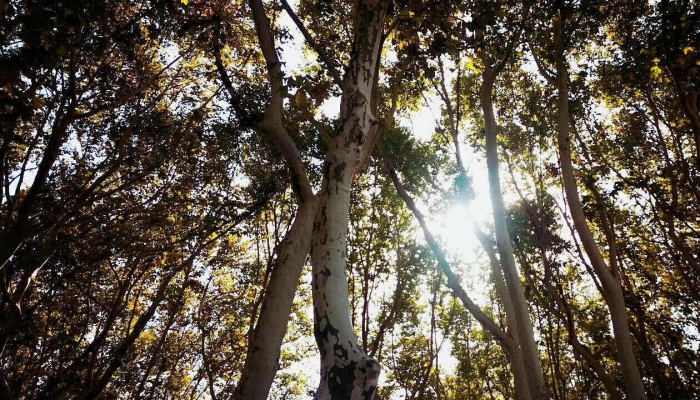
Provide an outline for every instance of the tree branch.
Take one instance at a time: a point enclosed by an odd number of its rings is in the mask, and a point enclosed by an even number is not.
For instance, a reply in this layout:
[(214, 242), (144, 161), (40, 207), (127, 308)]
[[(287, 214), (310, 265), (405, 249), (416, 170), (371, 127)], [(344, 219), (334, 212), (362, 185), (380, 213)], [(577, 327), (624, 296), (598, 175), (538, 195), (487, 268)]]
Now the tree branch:
[(548, 84), (556, 88), (558, 83), (557, 77), (552, 74), (542, 63), (540, 59), (534, 51), (533, 47), (530, 42), (527, 42), (529, 48), (537, 67), (539, 74), (545, 79)]
[(380, 152), (391, 179), (399, 195), (404, 201), (420, 225), (428, 244), (438, 261), (438, 265), (448, 279), (448, 286), (456, 297), (460, 299), (465, 308), (469, 311), (480, 324), (487, 331), (508, 351), (512, 350), (514, 342), (494, 321), (483, 312), (479, 306), (474, 303), (460, 284), (458, 278), (452, 269), (439, 245), (429, 229), (422, 214), (418, 209), (414, 201), (407, 192), (390, 161), (386, 158), (380, 148)]
[(319, 56), (325, 65), (335, 84), (342, 87), (342, 80), (339, 73), (335, 67), (332, 60), (324, 51), (313, 38), (286, 0), (280, 0), (283, 7), (302, 34), (309, 45)]

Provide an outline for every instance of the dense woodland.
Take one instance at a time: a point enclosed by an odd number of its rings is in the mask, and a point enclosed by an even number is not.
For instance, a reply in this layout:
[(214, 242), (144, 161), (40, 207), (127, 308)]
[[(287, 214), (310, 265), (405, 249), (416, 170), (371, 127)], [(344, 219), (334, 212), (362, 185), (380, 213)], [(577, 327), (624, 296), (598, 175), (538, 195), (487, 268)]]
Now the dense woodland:
[[(693, 0), (628, 1), (520, 0), (124, 0), (0, 0), (0, 399), (461, 399), (700, 399), (700, 2)], [(463, 246), (453, 246), (437, 227), (449, 210), (469, 208), (480, 194), (488, 200), (476, 210), (487, 218), (463, 218)], [(474, 185), (478, 178), (489, 182), (484, 194)]]

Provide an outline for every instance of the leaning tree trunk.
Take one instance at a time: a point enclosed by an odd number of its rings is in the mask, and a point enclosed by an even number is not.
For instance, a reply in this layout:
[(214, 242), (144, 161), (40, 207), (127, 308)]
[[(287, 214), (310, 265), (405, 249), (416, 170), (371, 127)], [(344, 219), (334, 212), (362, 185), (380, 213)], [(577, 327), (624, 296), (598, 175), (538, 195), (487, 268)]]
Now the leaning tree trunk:
[[(512, 340), (502, 340), (498, 342), (503, 346), (510, 363), (514, 382), (515, 400), (531, 400), (527, 379), (527, 375), (521, 349), (514, 305), (506, 284), (501, 264), (496, 254), (491, 238), (487, 237), (476, 224), (472, 222), (472, 230), (487, 254), (492, 268), (492, 273), (497, 295), (501, 302), (505, 312), (509, 335)], [(460, 179), (464, 182), (468, 182), (468, 175), (462, 159), (459, 140), (459, 100), (457, 104), (457, 113), (452, 106), (444, 74), (441, 74), (440, 84), (435, 86), (444, 101), (447, 114), (447, 119), (455, 150), (455, 157)], [(419, 221), (421, 221), (418, 210), (412, 207), (405, 191), (402, 192), (398, 179), (394, 177), (390, 168), (390, 174), (399, 193)], [(421, 222), (427, 241), (430, 234), (422, 222)], [(478, 319), (477, 314), (472, 311), (463, 300), (465, 306)], [(458, 81), (456, 94), (459, 99), (460, 93)], [(469, 200), (466, 195), (462, 200), (467, 203)], [(434, 248), (432, 252), (441, 260)], [(483, 38), (483, 33), (478, 32), (479, 37)], [(445, 272), (448, 277), (448, 282), (451, 273)], [(481, 324), (488, 330), (488, 326), (483, 323)], [(453, 289), (454, 293), (458, 294), (457, 290)], [(505, 58), (502, 62), (507, 62)]]
[(320, 383), (314, 399), (320, 400), (333, 399), (369, 400), (373, 397), (377, 384), (380, 371), (379, 363), (367, 354), (360, 347), (351, 322), (346, 271), (346, 249), (351, 187), (354, 168), (361, 153), (363, 143), (372, 125), (377, 123), (371, 112), (370, 99), (373, 92), (374, 76), (380, 53), (381, 35), (387, 2), (383, 0), (360, 0), (356, 6), (355, 35), (350, 63), (344, 79), (341, 106), (342, 130), (332, 141), (324, 163), (319, 209), (316, 216), (312, 243), (314, 330), (321, 357)]
[[(287, 132), (282, 122), (283, 92), (283, 74), (276, 50), (273, 35), (261, 0), (250, 0), (250, 6), (260, 47), (266, 62), (271, 93), (270, 100), (263, 119), (257, 126), (258, 130), (269, 136), (283, 156), (290, 170), (291, 182), (299, 204), (296, 216), (290, 230), (276, 250), (276, 260), (268, 285), (264, 294), (261, 311), (248, 347), (247, 357), (234, 396), (238, 400), (263, 400), (267, 399), (271, 385), (278, 369), (281, 346), (285, 335), (295, 294), (303, 268), (310, 250), (313, 225), (318, 203), (317, 199), (313, 192), (297, 147)], [(223, 70), (223, 65), (217, 60), (222, 77), (233, 100), (238, 96)]]
[(498, 251), (504, 276), (514, 307), (519, 342), (526, 371), (529, 391), (532, 399), (548, 399), (549, 397), (545, 384), (534, 336), (533, 326), (530, 317), (527, 303), (515, 262), (513, 249), (506, 222), (506, 212), (500, 184), (499, 167), (497, 148), (497, 126), (493, 111), (492, 96), (495, 73), (488, 67), (483, 74), (483, 80), (480, 95), (485, 122), (487, 165), (491, 200), (494, 217), (494, 226)]
[(281, 347), (286, 331), (294, 298), (304, 264), (310, 249), (311, 235), (316, 208), (316, 202), (300, 203), (294, 222), (291, 228), (277, 249), (276, 260), (268, 285), (264, 294), (261, 310), (251, 339), (248, 345), (248, 351), (243, 370), (235, 394), (235, 399), (246, 400), (264, 400), (268, 398), (269, 391), (277, 371)]
[(491, 261), (498, 293), (503, 301), (509, 328), (508, 334), (504, 331), (488, 316), (473, 301), (462, 287), (457, 276), (453, 271), (442, 250), (429, 229), (422, 214), (418, 209), (414, 201), (407, 192), (390, 162), (385, 157), (385, 162), (391, 179), (399, 195), (411, 211), (421, 227), (427, 242), (438, 262), (438, 266), (446, 276), (448, 286), (452, 291), (453, 295), (461, 301), (463, 305), (472, 315), (482, 327), (486, 331), (501, 345), (511, 365), (511, 369), (514, 379), (515, 400), (531, 400), (530, 392), (527, 383), (527, 375), (518, 338), (518, 334), (514, 320), (514, 308), (506, 289), (500, 264), (491, 245), (486, 237), (479, 229), (475, 227), (476, 234), (482, 242), (485, 250), (488, 254)]
[(516, 309), (512, 299), (508, 291), (503, 269), (494, 249), (492, 241), (475, 224), (473, 228), (475, 234), (480, 242), (489, 259), (492, 269), (492, 273), (497, 296), (501, 299), (505, 313), (508, 332), (512, 338), (511, 350), (506, 350), (511, 366), (511, 370), (514, 380), (515, 400), (528, 400), (532, 398), (529, 387), (527, 369), (524, 362), (520, 340), (516, 315)]
[(556, 79), (558, 95), (558, 108), (557, 125), (558, 141), (562, 178), (566, 197), (575, 228), (596, 274), (600, 280), (603, 288), (603, 296), (610, 312), (618, 355), (629, 400), (641, 400), (647, 398), (637, 363), (632, 341), (632, 335), (629, 325), (627, 311), (618, 272), (610, 269), (604, 259), (594, 239), (585, 216), (578, 194), (577, 184), (573, 169), (571, 156), (570, 119), (568, 95), (568, 70), (564, 58), (563, 22), (559, 18), (555, 22), (555, 58), (557, 74)]

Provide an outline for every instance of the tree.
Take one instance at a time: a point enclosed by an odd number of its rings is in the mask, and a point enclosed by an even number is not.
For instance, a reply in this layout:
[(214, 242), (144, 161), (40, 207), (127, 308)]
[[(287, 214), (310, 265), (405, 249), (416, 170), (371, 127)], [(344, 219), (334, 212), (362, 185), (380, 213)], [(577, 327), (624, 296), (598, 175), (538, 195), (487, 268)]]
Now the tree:
[[(0, 2), (0, 227), (0, 370), (0, 398), (93, 398), (386, 399), (395, 397), (441, 399), (626, 398), (692, 399), (698, 397), (699, 260), (694, 250), (700, 243), (698, 175), (698, 8), (694, 1), (626, 2), (359, 1), (184, 1), (122, 2), (13, 0)], [(447, 219), (461, 219), (462, 228), (443, 229)]]

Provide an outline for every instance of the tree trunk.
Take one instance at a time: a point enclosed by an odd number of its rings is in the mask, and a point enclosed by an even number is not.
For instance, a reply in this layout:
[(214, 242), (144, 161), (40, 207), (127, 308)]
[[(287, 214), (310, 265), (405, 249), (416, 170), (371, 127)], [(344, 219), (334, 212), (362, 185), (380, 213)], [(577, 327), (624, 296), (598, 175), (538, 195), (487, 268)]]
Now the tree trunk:
[(506, 220), (506, 212), (501, 190), (499, 171), (499, 163), (497, 150), (497, 126), (493, 112), (492, 95), (495, 74), (488, 67), (484, 72), (480, 95), (485, 121), (487, 164), (491, 200), (493, 211), (497, 246), (504, 277), (514, 306), (519, 342), (526, 371), (530, 394), (533, 399), (549, 399), (539, 359), (527, 303), (515, 262), (512, 244), (509, 235)]
[(555, 54), (557, 74), (558, 106), (557, 124), (558, 144), (563, 184), (567, 201), (574, 225), (604, 291), (603, 296), (610, 312), (618, 355), (629, 399), (634, 400), (647, 399), (635, 356), (625, 303), (622, 289), (617, 272), (610, 269), (606, 263), (594, 239), (585, 216), (578, 194), (577, 184), (572, 165), (569, 126), (570, 117), (568, 95), (568, 70), (564, 58), (563, 22), (559, 18), (555, 22)]
[(244, 400), (263, 400), (267, 399), (271, 385), (277, 371), (281, 345), (286, 332), (292, 305), (303, 267), (310, 249), (313, 222), (316, 211), (316, 202), (301, 203), (290, 230), (278, 248), (275, 265), (264, 295), (262, 306), (256, 327), (248, 346), (248, 352), (242, 373), (234, 398)]
[(383, 0), (360, 0), (356, 7), (355, 34), (350, 63), (343, 83), (341, 105), (342, 131), (336, 136), (331, 144), (324, 163), (319, 209), (316, 216), (312, 241), (314, 332), (321, 356), (321, 380), (314, 398), (319, 400), (334, 399), (370, 400), (375, 393), (381, 366), (360, 347), (351, 322), (346, 271), (346, 252), (351, 186), (355, 166), (360, 156), (365, 138), (373, 125), (377, 123), (371, 111), (370, 100), (373, 92), (374, 78), (380, 54), (381, 35), (387, 3)]
[(503, 269), (494, 249), (492, 241), (474, 223), (473, 230), (484, 250), (487, 254), (492, 268), (492, 272), (497, 295), (501, 300), (505, 312), (508, 331), (513, 340), (512, 350), (507, 352), (511, 366), (512, 373), (514, 378), (514, 385), (516, 400), (524, 400), (531, 399), (530, 389), (527, 382), (527, 370), (525, 366), (521, 348), (516, 315), (516, 310), (506, 284)]
[[(529, 389), (527, 385), (526, 369), (523, 361), (513, 302), (509, 294), (504, 277), (503, 270), (490, 237), (486, 236), (472, 220), (472, 230), (487, 254), (492, 268), (492, 273), (497, 295), (501, 301), (506, 317), (508, 332), (512, 340), (508, 346), (503, 346), (509, 360), (514, 380), (515, 400), (531, 400)], [(460, 121), (460, 102), (459, 78), (457, 84), (457, 112), (453, 109), (445, 81), (445, 76), (441, 65), (440, 85), (435, 85), (435, 89), (439, 92), (445, 104), (449, 129), (455, 149), (455, 158), (461, 181), (463, 183), (469, 181), (467, 172), (462, 159), (460, 147), (458, 126)], [(463, 200), (466, 204), (470, 201), (466, 195), (468, 191), (463, 189), (464, 196)], [(419, 213), (415, 207), (411, 209), (417, 217)], [(430, 232), (425, 232), (427, 238)], [(424, 232), (428, 229), (424, 227)], [(410, 203), (404, 198), (408, 204)]]
[[(559, 320), (567, 332), (568, 340), (572, 347), (576, 356), (582, 358), (593, 370), (605, 388), (610, 400), (621, 400), (622, 396), (616, 385), (614, 380), (607, 372), (597, 356), (588, 347), (581, 343), (578, 337), (574, 316), (564, 294), (561, 284), (557, 284), (553, 278), (555, 274), (556, 266), (551, 263), (547, 256), (543, 234), (535, 234), (540, 257), (545, 271), (542, 281), (543, 287), (555, 301), (551, 302), (536, 291), (541, 304), (555, 317)], [(521, 191), (516, 187), (521, 200), (525, 206), (529, 222), (536, 232), (543, 230), (535, 211), (527, 202)], [(511, 176), (514, 173), (511, 167)], [(524, 251), (519, 247), (520, 252)]]
[[(515, 400), (531, 400), (529, 389), (527, 385), (527, 375), (517, 337), (517, 333), (509, 322), (510, 335), (505, 332), (488, 316), (473, 301), (462, 287), (456, 275), (453, 271), (442, 250), (429, 229), (422, 214), (418, 209), (414, 201), (405, 189), (395, 170), (385, 157), (385, 161), (391, 179), (397, 191), (420, 225), (426, 240), (438, 262), (438, 266), (443, 272), (447, 279), (447, 284), (454, 296), (460, 300), (464, 306), (487, 332), (500, 344), (506, 354), (509, 361), (514, 379)], [(494, 272), (494, 278), (498, 287), (503, 278), (498, 260), (496, 259), (490, 244), (483, 244), (491, 259)], [(510, 310), (513, 319), (512, 303), (505, 292), (505, 309)], [(480, 240), (488, 241), (476, 226), (475, 231)], [(501, 283), (504, 287), (500, 290), (506, 291), (505, 284)]]
[[(314, 194), (298, 149), (282, 123), (283, 91), (283, 72), (277, 54), (272, 31), (261, 0), (250, 0), (250, 6), (260, 47), (267, 64), (268, 77), (270, 84), (270, 101), (263, 119), (256, 128), (270, 137), (283, 156), (290, 170), (291, 184), (299, 203), (297, 214), (290, 230), (277, 249), (275, 266), (264, 295), (261, 311), (253, 334), (248, 346), (248, 351), (242, 374), (234, 395), (236, 400), (263, 400), (267, 399), (271, 385), (277, 372), (281, 345), (285, 335), (294, 298), (303, 267), (310, 250), (313, 224), (317, 209), (318, 201)], [(223, 64), (218, 64), (220, 71), (233, 100), (238, 96), (223, 70)]]

